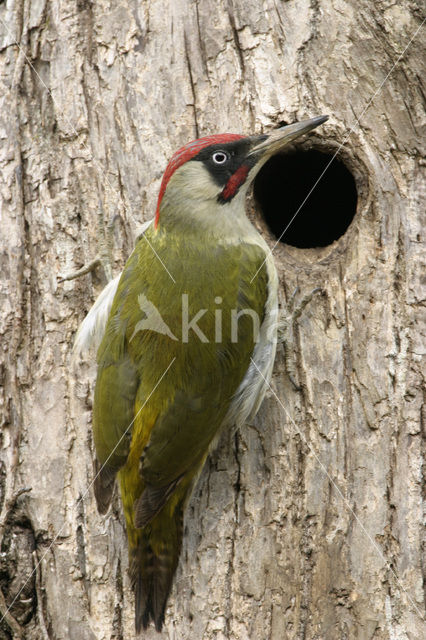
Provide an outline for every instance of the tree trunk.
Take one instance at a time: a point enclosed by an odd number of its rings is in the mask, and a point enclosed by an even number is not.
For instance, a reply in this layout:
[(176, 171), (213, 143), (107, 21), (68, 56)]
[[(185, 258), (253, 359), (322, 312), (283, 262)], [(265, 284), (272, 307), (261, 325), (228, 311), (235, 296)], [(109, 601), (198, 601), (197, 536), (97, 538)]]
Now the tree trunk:
[[(416, 639), (424, 636), (421, 542), (422, 279), (420, 123), (422, 119), (420, 2), (309, 0), (194, 0), (69, 0), (10, 0), (0, 4), (1, 367), (0, 506), (0, 638), (95, 640), (134, 638), (133, 597), (129, 584), (126, 535), (119, 497), (106, 517), (97, 514), (93, 493), (91, 410), (95, 371), (94, 362), (71, 365), (71, 349), (76, 329), (107, 280), (120, 271), (134, 244), (138, 226), (153, 215), (161, 175), (173, 151), (192, 138), (219, 132), (260, 133), (287, 122), (329, 113), (331, 120), (296, 149), (338, 153), (356, 180), (358, 203), (355, 217), (341, 238), (322, 248), (295, 248), (281, 242), (273, 249), (280, 275), (283, 311), (297, 285), (296, 303), (319, 287), (296, 320), (288, 318), (285, 347), (279, 348), (270, 391), (255, 421), (236, 434), (225, 434), (198, 482), (186, 514), (184, 546), (161, 637), (182, 639)], [(259, 204), (252, 214), (273, 248), (276, 242), (265, 226)], [(71, 281), (60, 277), (87, 265), (88, 272)], [(292, 186), (283, 177), (282, 204)], [(143, 637), (160, 637), (152, 628)], [(318, 175), (307, 176), (312, 186)]]

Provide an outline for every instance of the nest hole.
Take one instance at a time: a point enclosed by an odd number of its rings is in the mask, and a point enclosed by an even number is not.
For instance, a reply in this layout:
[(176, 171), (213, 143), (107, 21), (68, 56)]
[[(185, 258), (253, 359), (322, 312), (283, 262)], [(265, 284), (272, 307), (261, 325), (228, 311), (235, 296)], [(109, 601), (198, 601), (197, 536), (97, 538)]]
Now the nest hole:
[(339, 158), (333, 158), (333, 154), (313, 149), (304, 151), (300, 150), (274, 156), (268, 161), (260, 171), (254, 182), (254, 195), (258, 209), (269, 229), (280, 242), (299, 248), (325, 247), (331, 244), (345, 233), (354, 217), (357, 206), (357, 191), (354, 178), (349, 170)]

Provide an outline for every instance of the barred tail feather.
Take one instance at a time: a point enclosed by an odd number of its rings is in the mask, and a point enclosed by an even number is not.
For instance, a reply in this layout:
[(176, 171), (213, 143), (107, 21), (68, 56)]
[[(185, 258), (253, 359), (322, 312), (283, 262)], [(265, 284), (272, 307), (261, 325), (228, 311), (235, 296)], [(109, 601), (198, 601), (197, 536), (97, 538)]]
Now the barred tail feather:
[(167, 506), (151, 521), (149, 525), (140, 531), (138, 545), (132, 552), (130, 571), (130, 575), (135, 594), (135, 628), (137, 634), (141, 632), (142, 628), (146, 629), (151, 619), (154, 623), (157, 631), (161, 631), (164, 622), (165, 612), (180, 554), (182, 544), (183, 524), (183, 502), (180, 502), (171, 514)]

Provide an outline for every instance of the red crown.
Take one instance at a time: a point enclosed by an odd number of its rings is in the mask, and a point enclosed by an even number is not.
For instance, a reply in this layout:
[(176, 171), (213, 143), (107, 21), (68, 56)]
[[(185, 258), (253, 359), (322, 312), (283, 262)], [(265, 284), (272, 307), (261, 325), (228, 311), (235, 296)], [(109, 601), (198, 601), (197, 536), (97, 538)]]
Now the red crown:
[(178, 168), (198, 154), (203, 149), (212, 145), (220, 144), (224, 144), (242, 139), (242, 135), (226, 133), (222, 134), (213, 135), (201, 138), (188, 143), (179, 149), (172, 157), (164, 173), (159, 193), (154, 226), (157, 227), (159, 219), (160, 205), (168, 183), (172, 175)]

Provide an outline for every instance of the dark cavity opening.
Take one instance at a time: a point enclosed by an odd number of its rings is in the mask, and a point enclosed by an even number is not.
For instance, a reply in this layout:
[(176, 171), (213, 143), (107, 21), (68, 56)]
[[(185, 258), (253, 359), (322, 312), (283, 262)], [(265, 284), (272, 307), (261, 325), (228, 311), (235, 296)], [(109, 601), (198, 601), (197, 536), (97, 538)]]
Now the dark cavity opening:
[(299, 248), (325, 247), (344, 234), (355, 215), (357, 203), (357, 192), (354, 178), (345, 165), (331, 154), (316, 150), (290, 152), (273, 156), (260, 171), (254, 182), (254, 196), (261, 214), (270, 230), (281, 242)]

